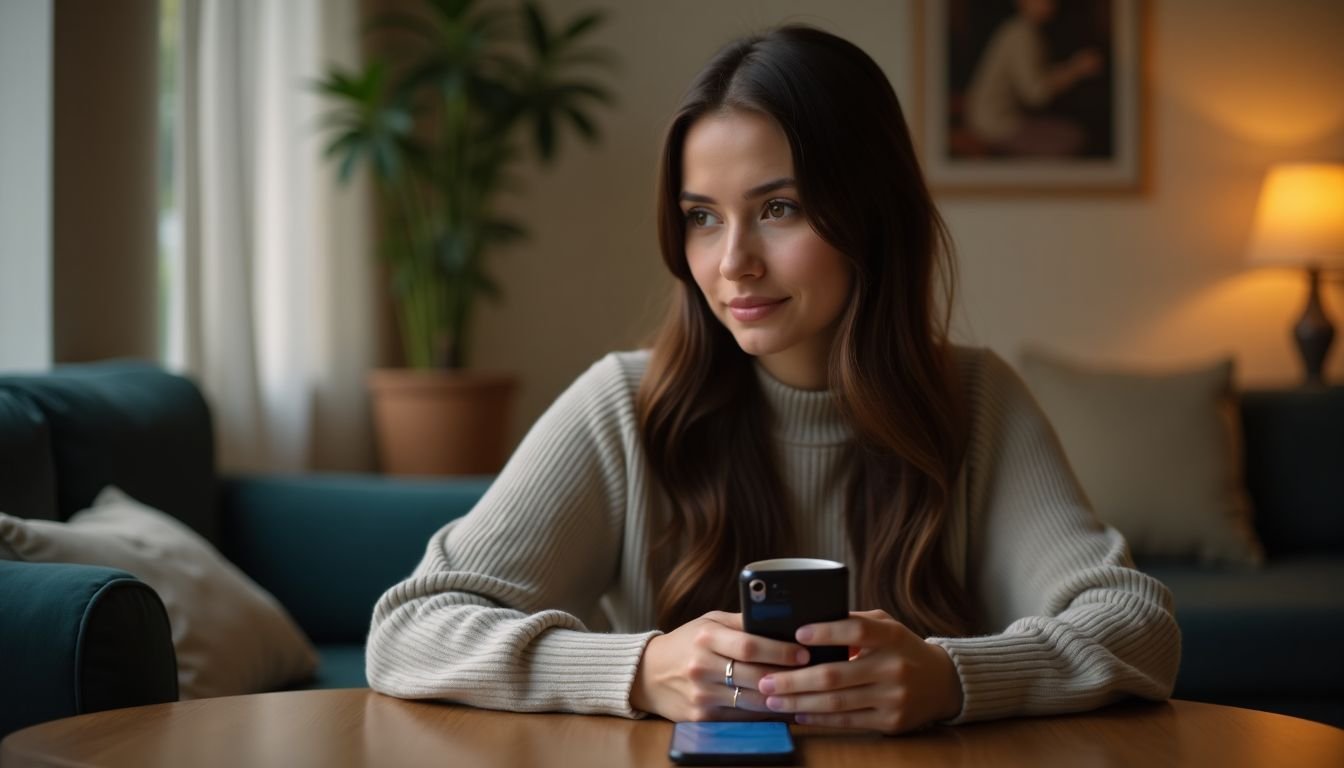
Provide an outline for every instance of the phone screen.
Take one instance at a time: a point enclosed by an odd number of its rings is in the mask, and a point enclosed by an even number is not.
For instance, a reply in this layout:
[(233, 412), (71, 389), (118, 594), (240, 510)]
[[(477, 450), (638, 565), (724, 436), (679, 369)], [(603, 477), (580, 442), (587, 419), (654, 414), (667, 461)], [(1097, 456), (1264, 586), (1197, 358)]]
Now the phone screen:
[(669, 752), (669, 758), (674, 762), (685, 765), (728, 764), (776, 764), (790, 762), (795, 754), (792, 739), (786, 722), (711, 722), (677, 723), (674, 728), (672, 743)]

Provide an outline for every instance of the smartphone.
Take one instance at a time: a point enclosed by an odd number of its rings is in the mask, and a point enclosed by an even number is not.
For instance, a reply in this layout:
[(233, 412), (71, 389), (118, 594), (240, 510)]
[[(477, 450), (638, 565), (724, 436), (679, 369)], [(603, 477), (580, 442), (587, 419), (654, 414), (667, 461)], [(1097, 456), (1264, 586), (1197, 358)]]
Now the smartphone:
[[(844, 564), (830, 560), (807, 558), (780, 558), (752, 562), (744, 567), (739, 577), (740, 597), (744, 628), (748, 633), (795, 643), (795, 631), (806, 624), (844, 619), (848, 616), (848, 569)], [(848, 648), (844, 646), (809, 646), (809, 665), (847, 660)]]
[(684, 722), (675, 724), (668, 756), (671, 761), (679, 765), (788, 765), (797, 760), (794, 745), (787, 723), (775, 721), (758, 722)]

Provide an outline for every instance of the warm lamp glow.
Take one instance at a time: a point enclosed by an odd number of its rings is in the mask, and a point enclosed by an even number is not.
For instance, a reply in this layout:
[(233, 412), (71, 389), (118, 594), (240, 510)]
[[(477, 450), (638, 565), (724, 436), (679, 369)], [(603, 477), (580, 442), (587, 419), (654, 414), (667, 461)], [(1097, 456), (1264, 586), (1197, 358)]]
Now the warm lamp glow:
[(1267, 175), (1260, 195), (1249, 253), (1249, 262), (1255, 266), (1279, 266), (1333, 268), (1344, 268), (1344, 164), (1302, 163), (1275, 165)]

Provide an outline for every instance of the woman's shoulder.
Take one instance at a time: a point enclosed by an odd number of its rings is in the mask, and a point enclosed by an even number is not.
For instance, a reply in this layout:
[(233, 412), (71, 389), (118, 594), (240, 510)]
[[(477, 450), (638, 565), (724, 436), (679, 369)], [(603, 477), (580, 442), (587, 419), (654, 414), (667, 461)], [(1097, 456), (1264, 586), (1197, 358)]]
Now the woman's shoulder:
[(602, 413), (632, 415), (635, 398), (647, 367), (650, 354), (648, 350), (613, 351), (598, 359), (579, 375), (561, 396), (557, 404), (595, 416)]
[(959, 345), (952, 345), (960, 386), (973, 412), (977, 411), (990, 404), (1002, 404), (1017, 400), (1019, 396), (1028, 390), (1016, 371), (996, 352), (986, 347)]
[(529, 434), (545, 435), (547, 441), (576, 439), (585, 435), (605, 445), (625, 444), (637, 440), (638, 426), (637, 394), (648, 362), (649, 352), (636, 350), (609, 353), (594, 361), (564, 388), (535, 422)]
[(957, 344), (951, 344), (952, 355), (957, 365), (959, 373), (963, 379), (981, 377), (987, 374), (1000, 373), (1003, 369), (1011, 370), (1007, 363), (993, 350), (987, 347)]
[(594, 367), (605, 366), (624, 380), (638, 386), (647, 368), (651, 355), (651, 349), (636, 349), (632, 350), (610, 352), (594, 364)]
[(576, 385), (581, 384), (601, 390), (609, 390), (633, 392), (638, 390), (649, 362), (650, 350), (644, 349), (610, 352), (597, 360), (575, 381)]

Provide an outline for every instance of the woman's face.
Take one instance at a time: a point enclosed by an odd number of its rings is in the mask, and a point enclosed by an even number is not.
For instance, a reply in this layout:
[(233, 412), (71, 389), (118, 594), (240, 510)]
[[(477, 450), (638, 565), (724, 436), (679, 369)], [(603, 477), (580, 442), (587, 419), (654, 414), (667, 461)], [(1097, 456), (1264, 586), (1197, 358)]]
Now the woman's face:
[(681, 203), (685, 219), (685, 249), (690, 269), (711, 310), (733, 335), (743, 351), (760, 359), (766, 370), (783, 383), (805, 389), (825, 389), (828, 356), (841, 312), (849, 298), (852, 278), (848, 260), (813, 230), (797, 190), (788, 138), (772, 118), (756, 112), (734, 110), (704, 116), (691, 125), (684, 140)]

